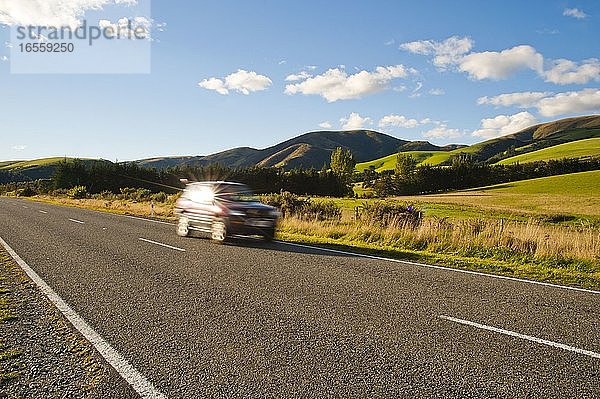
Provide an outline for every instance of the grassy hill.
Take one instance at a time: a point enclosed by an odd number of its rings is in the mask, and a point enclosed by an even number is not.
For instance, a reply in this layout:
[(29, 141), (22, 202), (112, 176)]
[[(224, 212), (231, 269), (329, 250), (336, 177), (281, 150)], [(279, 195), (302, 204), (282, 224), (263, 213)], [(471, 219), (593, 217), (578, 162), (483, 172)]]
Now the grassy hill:
[(497, 164), (505, 165), (517, 163), (523, 163), (539, 161), (545, 161), (554, 159), (571, 158), (583, 158), (600, 156), (600, 138), (590, 138), (562, 144), (539, 150), (519, 155), (502, 160)]
[[(57, 157), (51, 157), (25, 161), (10, 161), (0, 162), (0, 182), (17, 181), (27, 181), (41, 179), (47, 179), (53, 175), (56, 165), (60, 162), (66, 160), (71, 162), (75, 158)], [(89, 159), (83, 159), (83, 161), (93, 161)]]
[(193, 164), (205, 165), (218, 163), (224, 166), (235, 167), (243, 167), (257, 165), (264, 167), (282, 167), (287, 169), (298, 168), (319, 168), (329, 163), (332, 151), (338, 147), (350, 149), (358, 161), (362, 162), (395, 154), (398, 150), (423, 151), (434, 151), (455, 149), (463, 146), (455, 145), (439, 147), (425, 141), (412, 141), (402, 140), (379, 132), (368, 130), (356, 130), (354, 131), (320, 131), (310, 132), (264, 149), (256, 149), (248, 147), (240, 147), (217, 153), (204, 156), (188, 157), (175, 157), (155, 158), (137, 161), (144, 166), (161, 168), (167, 166)]
[(440, 216), (453, 216), (467, 214), (474, 218), (484, 217), (483, 213), (473, 212), (473, 208), (495, 213), (503, 218), (509, 219), (519, 215), (535, 215), (541, 219), (558, 217), (562, 215), (569, 215), (575, 220), (582, 218), (590, 218), (600, 223), (600, 207), (597, 199), (600, 195), (600, 171), (588, 171), (519, 181), (449, 193), (415, 196), (403, 196), (398, 198), (403, 201), (417, 203), (425, 203)]
[[(586, 145), (597, 146), (597, 141), (589, 141), (580, 143), (576, 145), (559, 148), (553, 151), (549, 149), (568, 143), (600, 138), (600, 115), (588, 116), (564, 119), (557, 121), (536, 125), (515, 133), (468, 146), (447, 151), (421, 151), (413, 152), (406, 151), (406, 153), (413, 154), (420, 164), (428, 164), (434, 166), (448, 164), (454, 156), (461, 154), (469, 154), (479, 161), (504, 164), (510, 159), (520, 156), (527, 160), (527, 155), (547, 148), (549, 152), (541, 153), (541, 160), (596, 155), (600, 150), (596, 149), (581, 149)], [(374, 164), (377, 171), (393, 170), (395, 166), (395, 156), (388, 156), (357, 164), (357, 170), (363, 170)], [(573, 150), (572, 155), (568, 150)]]
[[(373, 166), (378, 173), (387, 170), (392, 170), (395, 168), (397, 155), (395, 152), (394, 154), (371, 161), (356, 164), (356, 169), (359, 171), (363, 171)], [(403, 154), (407, 154), (412, 156), (417, 160), (419, 164), (430, 163), (431, 158), (444, 157), (449, 157), (449, 151), (403, 151)]]

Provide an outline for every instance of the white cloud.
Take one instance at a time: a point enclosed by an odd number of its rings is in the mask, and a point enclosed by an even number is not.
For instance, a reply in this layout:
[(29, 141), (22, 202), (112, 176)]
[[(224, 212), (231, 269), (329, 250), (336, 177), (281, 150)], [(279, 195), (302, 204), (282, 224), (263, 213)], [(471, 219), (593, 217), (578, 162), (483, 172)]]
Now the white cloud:
[(23, 151), (28, 147), (25, 145), (16, 145), (12, 147), (13, 150), (18, 151)]
[(433, 62), (439, 69), (445, 69), (451, 66), (458, 64), (465, 54), (470, 52), (474, 43), (469, 37), (461, 37), (453, 36), (441, 42), (430, 40), (422, 40), (400, 44), (400, 48), (415, 54), (428, 55), (433, 55)]
[(367, 117), (362, 117), (357, 113), (353, 112), (346, 118), (340, 118), (340, 124), (344, 130), (356, 130), (361, 129), (367, 125), (373, 124), (371, 118)]
[(481, 97), (478, 101), (479, 104), (488, 104), (500, 106), (511, 106), (515, 105), (524, 108), (535, 108), (543, 117), (552, 117), (577, 113), (600, 112), (600, 89), (596, 88), (588, 88), (579, 91), (565, 92), (555, 94), (547, 92), (532, 92), (512, 93), (504, 94), (493, 97)]
[(82, 18), (87, 10), (98, 10), (105, 6), (115, 4), (128, 6), (137, 4), (137, 0), (19, 0), (17, 1), (2, 1), (0, 4), (0, 24), (11, 25), (26, 25), (52, 27), (57, 27), (69, 26), (73, 28), (79, 26)]
[(380, 66), (371, 72), (363, 70), (355, 74), (350, 75), (342, 68), (338, 68), (330, 69), (323, 74), (308, 78), (298, 83), (286, 85), (285, 94), (292, 95), (300, 93), (306, 95), (320, 95), (329, 102), (334, 102), (338, 100), (357, 99), (363, 96), (380, 92), (388, 88), (391, 81), (398, 78), (404, 78), (412, 73), (416, 73), (416, 70), (406, 68), (402, 65), (395, 65), (386, 67)]
[(575, 113), (600, 112), (600, 89), (595, 89), (589, 88), (580, 91), (559, 93), (555, 95), (540, 100), (536, 106), (540, 114), (546, 117), (552, 117), (562, 115)]
[(307, 79), (313, 76), (313, 75), (305, 71), (302, 71), (297, 74), (292, 74), (288, 75), (285, 79), (285, 81), (288, 81), (293, 82)]
[(0, 61), (5, 62), (9, 60), (10, 59), (6, 56), (4, 55), (0, 57)]
[(439, 88), (429, 89), (429, 94), (435, 96), (440, 96), (445, 94), (445, 91), (442, 89)]
[(390, 127), (390, 126), (402, 128), (408, 128), (406, 129), (414, 128), (420, 125), (420, 122), (415, 119), (406, 117), (402, 115), (389, 114), (383, 117), (379, 121), (378, 126), (381, 128)]
[(117, 38), (140, 39), (150, 39), (152, 23), (149, 19), (142, 17), (129, 18), (125, 17), (119, 19), (115, 24), (109, 20), (103, 19), (99, 20), (98, 25), (105, 33), (109, 37)]
[(332, 126), (330, 122), (329, 121), (325, 121), (321, 123), (320, 122), (319, 127), (324, 129), (328, 129), (332, 128)]
[(476, 102), (480, 105), (490, 105), (510, 107), (511, 106), (517, 106), (523, 108), (528, 108), (535, 107), (540, 100), (552, 94), (548, 92), (517, 92), (515, 93), (509, 93), (491, 97), (484, 96), (479, 98)]
[(483, 119), (481, 121), (481, 128), (473, 132), (472, 136), (480, 137), (488, 139), (502, 136), (514, 133), (536, 124), (539, 122), (537, 120), (533, 115), (528, 112), (521, 112), (513, 115), (499, 115), (493, 118)]
[(544, 60), (543, 56), (532, 47), (527, 45), (521, 45), (498, 52), (490, 52), (472, 53), (464, 57), (460, 62), (459, 69), (464, 72), (467, 72), (473, 78), (479, 80), (485, 79), (500, 80), (505, 79), (519, 70), (526, 69), (531, 69), (543, 75), (543, 64)]
[(563, 12), (563, 16), (567, 16), (572, 17), (578, 19), (583, 19), (587, 17), (587, 14), (581, 10), (577, 8), (566, 8)]
[(600, 81), (600, 60), (592, 58), (592, 59), (585, 60), (579, 65), (571, 60), (561, 59), (553, 61), (551, 68), (544, 73), (547, 82), (550, 82), (562, 85), (573, 84), (585, 84), (591, 81)]
[(424, 137), (436, 139), (442, 139), (457, 138), (462, 136), (462, 132), (458, 129), (450, 128), (445, 124), (441, 124), (433, 128), (428, 131), (422, 133)]
[(271, 79), (263, 75), (260, 75), (253, 71), (247, 71), (239, 68), (238, 71), (231, 74), (222, 79), (213, 77), (208, 79), (205, 79), (198, 83), (199, 86), (208, 90), (212, 90), (223, 95), (229, 94), (230, 90), (236, 91), (245, 95), (258, 91), (266, 90), (272, 83)]

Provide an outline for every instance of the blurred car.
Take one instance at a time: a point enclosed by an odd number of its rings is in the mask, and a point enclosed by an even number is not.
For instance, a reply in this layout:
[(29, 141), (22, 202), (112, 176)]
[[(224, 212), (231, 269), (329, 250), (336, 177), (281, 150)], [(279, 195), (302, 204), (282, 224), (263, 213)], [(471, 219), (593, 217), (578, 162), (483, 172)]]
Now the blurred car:
[(179, 217), (177, 228), (177, 234), (184, 237), (196, 232), (202, 233), (209, 236), (213, 241), (221, 243), (233, 235), (260, 235), (267, 241), (273, 240), (278, 220), (280, 214), (276, 208), (260, 203), (249, 187), (239, 183), (219, 181), (200, 182), (188, 183), (182, 195), (177, 201), (175, 207), (175, 212)]

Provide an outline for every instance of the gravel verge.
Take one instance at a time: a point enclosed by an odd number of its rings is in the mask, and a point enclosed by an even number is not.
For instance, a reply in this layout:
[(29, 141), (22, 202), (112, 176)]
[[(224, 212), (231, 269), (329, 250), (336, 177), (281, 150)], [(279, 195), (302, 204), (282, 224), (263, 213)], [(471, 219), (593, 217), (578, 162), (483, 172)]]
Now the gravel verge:
[(87, 340), (79, 333), (38, 289), (5, 251), (0, 250), (0, 398), (49, 398), (137, 398), (137, 395), (104, 360)]

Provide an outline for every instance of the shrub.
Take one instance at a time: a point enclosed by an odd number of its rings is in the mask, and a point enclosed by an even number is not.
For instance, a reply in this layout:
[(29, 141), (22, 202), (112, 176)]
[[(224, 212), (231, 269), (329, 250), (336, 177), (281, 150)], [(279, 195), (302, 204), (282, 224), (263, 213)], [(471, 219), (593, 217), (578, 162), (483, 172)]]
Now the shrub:
[(303, 219), (320, 220), (341, 220), (341, 210), (334, 201), (328, 200), (316, 202), (308, 200), (304, 205), (299, 211), (298, 216)]
[(167, 194), (163, 192), (158, 192), (160, 193), (153, 194), (151, 197), (152, 201), (157, 202), (163, 203), (167, 201), (168, 199), (168, 198)]
[(276, 207), (281, 211), (283, 216), (295, 216), (302, 219), (309, 220), (328, 220), (335, 219), (339, 220), (341, 217), (341, 210), (332, 200), (316, 201), (306, 198), (302, 198), (294, 194), (287, 192), (279, 194), (274, 194), (261, 196), (261, 202)]
[(20, 197), (31, 197), (38, 194), (32, 187), (28, 186), (25, 187), (25, 188), (17, 190), (16, 194)]
[(84, 186), (75, 186), (67, 191), (67, 195), (71, 198), (75, 199), (79, 199), (86, 198), (88, 193), (87, 192), (87, 188)]
[(402, 227), (407, 226), (412, 227), (416, 227), (420, 224), (422, 216), (421, 212), (411, 205), (406, 206), (401, 204), (384, 201), (376, 201), (368, 203), (363, 203), (360, 215), (360, 219), (367, 222), (376, 223), (383, 227), (388, 226), (397, 226)]
[(121, 193), (119, 197), (124, 200), (143, 201), (148, 201), (152, 195), (151, 191), (146, 189), (140, 188), (131, 188), (128, 187), (119, 189)]
[(287, 215), (291, 216), (296, 214), (306, 205), (309, 200), (303, 199), (296, 195), (289, 192), (285, 192), (278, 194), (264, 195), (260, 197), (261, 202), (274, 207), (278, 208), (282, 213), (284, 217)]

